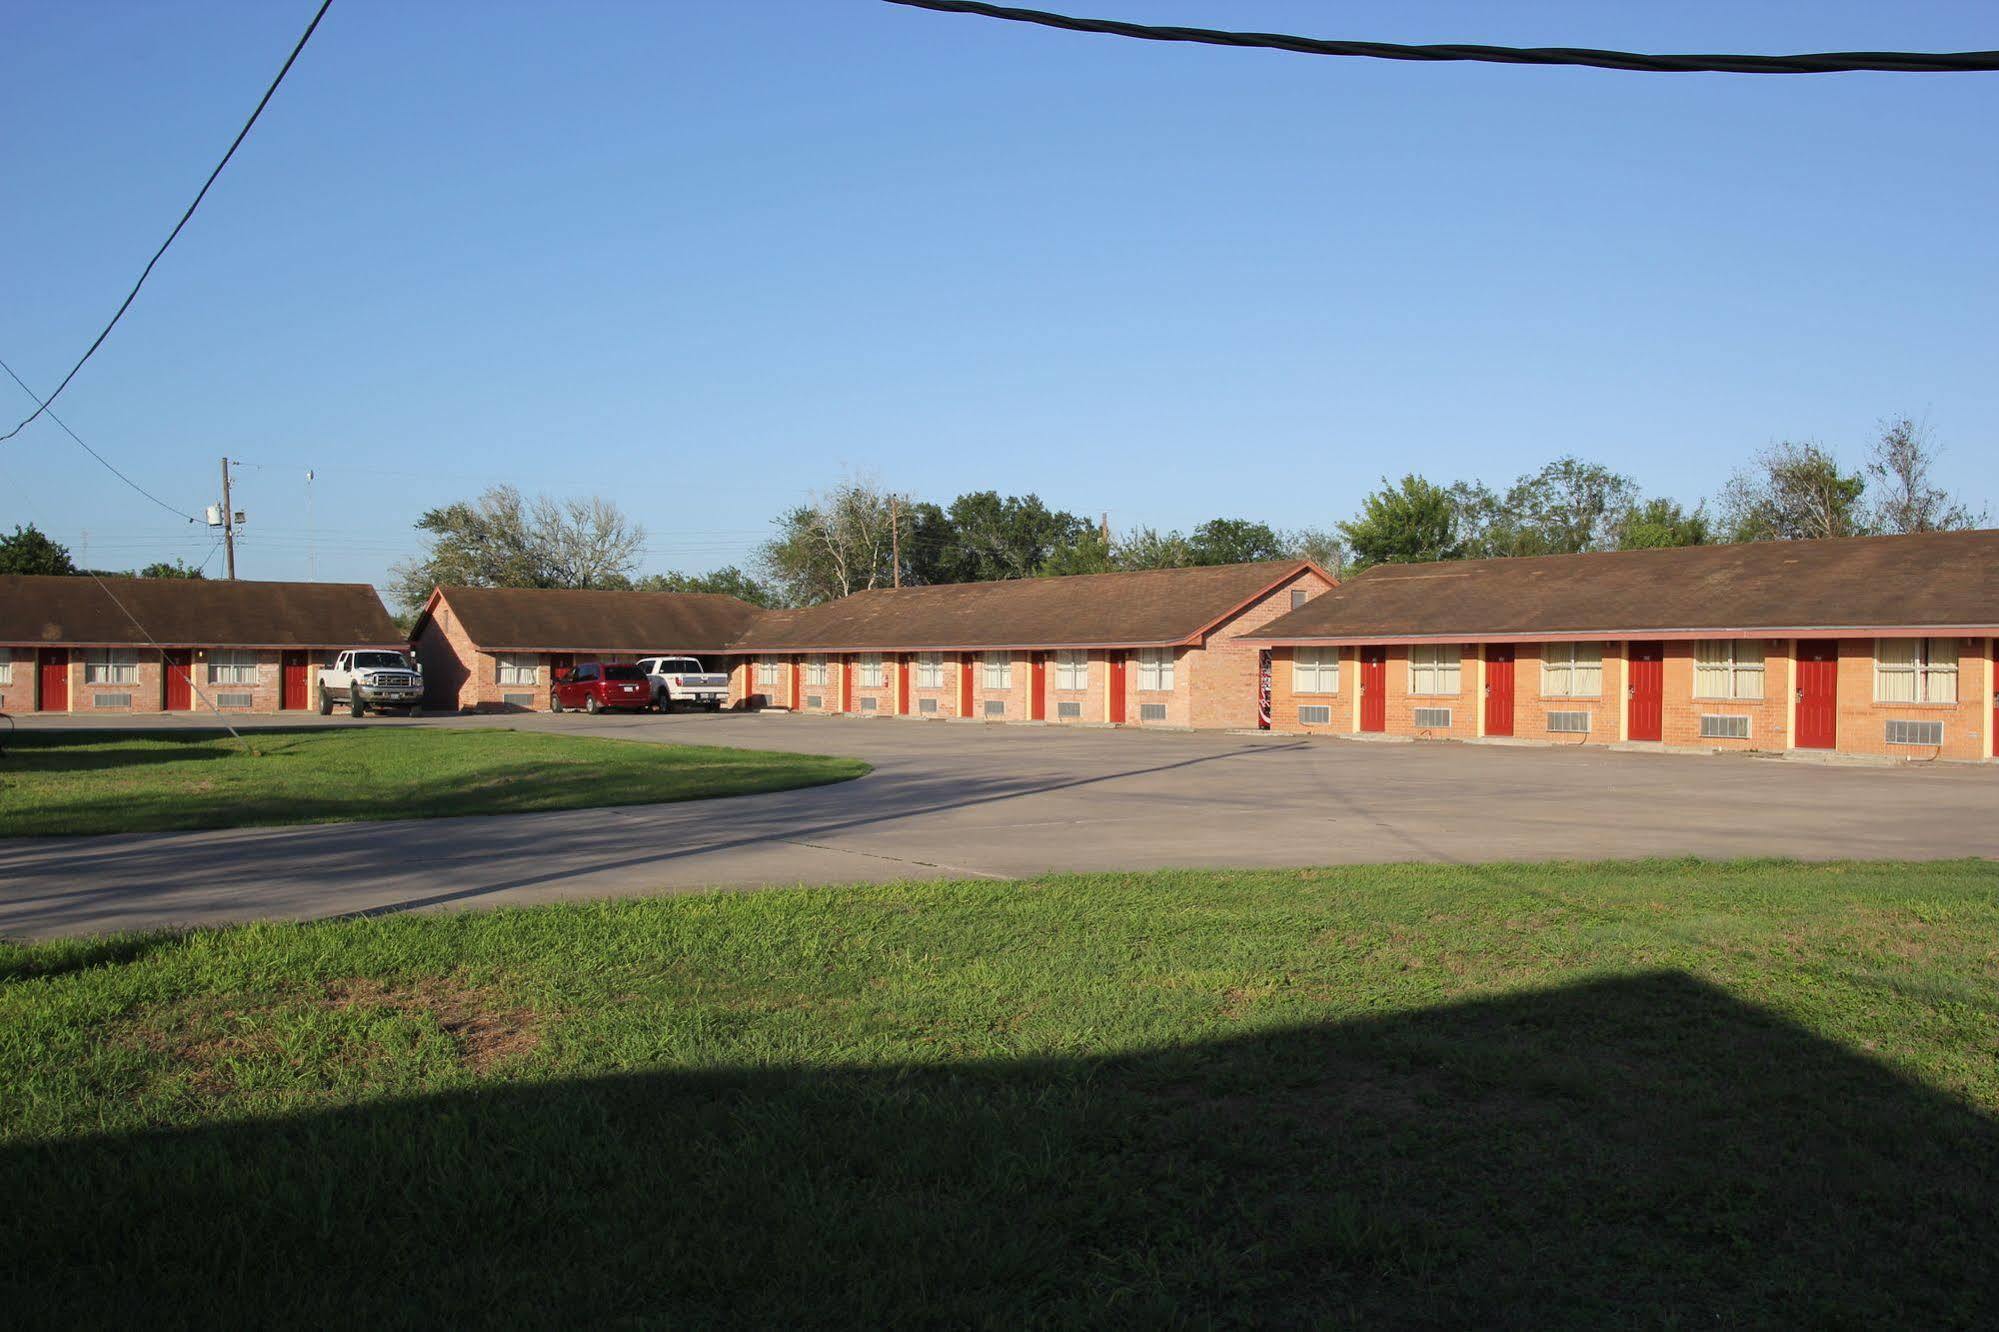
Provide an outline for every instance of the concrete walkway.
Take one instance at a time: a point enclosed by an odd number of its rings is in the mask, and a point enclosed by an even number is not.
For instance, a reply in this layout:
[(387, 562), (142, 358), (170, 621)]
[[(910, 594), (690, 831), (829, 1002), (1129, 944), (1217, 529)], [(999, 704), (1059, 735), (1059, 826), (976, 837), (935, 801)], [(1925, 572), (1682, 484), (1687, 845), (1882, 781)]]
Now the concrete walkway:
[(361, 725), (492, 726), (849, 755), (874, 763), (873, 775), (836, 786), (720, 801), (495, 817), (62, 839), (0, 839), (0, 936), (39, 937), (159, 926), (469, 906), (730, 887), (931, 877), (1017, 877), (1052, 871), (1684, 855), (1925, 858), (1999, 854), (1999, 773), (1990, 766), (1850, 767), (1750, 758), (1443, 744), (1386, 745), (1331, 739), (801, 717), (772, 715), (370, 719)]

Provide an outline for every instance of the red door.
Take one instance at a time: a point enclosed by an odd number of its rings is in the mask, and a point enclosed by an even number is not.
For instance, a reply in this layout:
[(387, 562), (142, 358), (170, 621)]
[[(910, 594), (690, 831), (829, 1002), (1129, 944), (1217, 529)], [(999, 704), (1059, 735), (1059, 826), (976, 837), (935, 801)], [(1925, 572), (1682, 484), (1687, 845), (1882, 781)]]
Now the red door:
[(1634, 642), (1629, 645), (1628, 667), (1630, 674), (1627, 690), (1628, 706), (1627, 739), (1634, 741), (1657, 741), (1662, 739), (1663, 711), (1663, 645), (1657, 642)]
[(1125, 653), (1113, 652), (1107, 655), (1108, 674), (1107, 678), (1109, 721), (1113, 724), (1123, 724), (1126, 719), (1126, 679), (1127, 671)]
[(973, 685), (974, 653), (962, 653), (960, 661), (960, 680), (958, 716), (963, 717), (971, 717), (973, 700)]
[(908, 654), (898, 656), (896, 665), (897, 677), (897, 715), (909, 715), (911, 711), (910, 689), (911, 683), (911, 668)]
[(1386, 731), (1386, 649), (1382, 647), (1362, 647), (1359, 654), (1360, 728), (1362, 732), (1378, 733)]
[(790, 683), (787, 704), (794, 711), (802, 709), (801, 699), (802, 665), (795, 657), (790, 663)]
[(853, 688), (854, 678), (851, 662), (844, 658), (834, 657), (834, 668), (839, 672), (839, 689), (840, 711), (846, 713), (853, 712)]
[(1486, 648), (1485, 723), (1485, 734), (1489, 736), (1512, 736), (1514, 732), (1515, 672), (1516, 650), (1514, 646), (1494, 644)]
[(191, 680), (192, 658), (191, 651), (184, 649), (163, 652), (164, 706), (168, 712), (192, 710), (193, 705)]
[(1834, 640), (1804, 640), (1797, 644), (1797, 673), (1795, 745), (1800, 748), (1829, 749), (1835, 747), (1837, 732), (1838, 641)]
[(282, 654), (281, 665), (281, 708), (285, 710), (301, 710), (308, 707), (308, 656), (303, 652), (287, 651)]
[(1033, 653), (1030, 657), (1030, 720), (1046, 720), (1045, 696), (1046, 690), (1046, 657), (1044, 653)]
[(68, 711), (68, 669), (69, 659), (67, 649), (40, 649), (38, 661), (39, 695), (38, 710), (47, 712)]

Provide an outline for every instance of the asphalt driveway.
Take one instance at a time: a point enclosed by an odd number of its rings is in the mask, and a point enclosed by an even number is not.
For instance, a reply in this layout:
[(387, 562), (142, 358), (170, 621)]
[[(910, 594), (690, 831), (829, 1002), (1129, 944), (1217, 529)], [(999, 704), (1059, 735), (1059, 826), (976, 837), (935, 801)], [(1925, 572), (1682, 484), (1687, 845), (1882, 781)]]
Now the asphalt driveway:
[[(0, 839), (0, 936), (37, 937), (151, 927), (788, 884), (1192, 867), (1283, 866), (1375, 861), (1609, 858), (1665, 855), (1925, 858), (1999, 854), (1999, 774), (1990, 767), (1876, 768), (1753, 758), (1586, 750), (848, 719), (765, 715), (511, 717), (496, 724), (664, 742), (680, 741), (851, 755), (876, 765), (870, 777), (834, 786), (720, 801), (477, 818), (61, 839)], [(371, 719), (363, 725), (496, 725), (495, 718)]]

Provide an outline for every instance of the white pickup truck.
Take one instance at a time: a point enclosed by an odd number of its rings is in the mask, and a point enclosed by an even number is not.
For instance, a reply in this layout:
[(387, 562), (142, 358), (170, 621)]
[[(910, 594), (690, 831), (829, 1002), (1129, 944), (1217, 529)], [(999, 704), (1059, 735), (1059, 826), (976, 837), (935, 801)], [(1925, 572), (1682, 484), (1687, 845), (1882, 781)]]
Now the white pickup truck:
[(340, 651), (332, 665), (318, 672), (317, 699), (320, 715), (330, 715), (336, 704), (345, 704), (351, 716), (361, 717), (367, 709), (397, 708), (413, 715), (420, 709), (425, 691), (421, 668), (399, 651), (377, 649)]
[(660, 712), (667, 712), (677, 703), (697, 703), (712, 711), (718, 710), (728, 701), (729, 677), (726, 673), (707, 673), (697, 659), (686, 657), (650, 657), (640, 659), (636, 666), (647, 675), (652, 688), (654, 704)]

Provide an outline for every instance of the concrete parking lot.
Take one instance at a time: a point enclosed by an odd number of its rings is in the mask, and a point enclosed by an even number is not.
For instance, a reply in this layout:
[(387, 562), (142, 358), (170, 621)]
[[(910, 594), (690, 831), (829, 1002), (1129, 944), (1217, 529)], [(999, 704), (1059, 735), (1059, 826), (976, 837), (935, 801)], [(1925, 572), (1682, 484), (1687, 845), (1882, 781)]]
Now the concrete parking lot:
[(876, 765), (871, 776), (840, 785), (732, 800), (494, 817), (62, 839), (0, 840), (0, 936), (36, 937), (171, 925), (520, 903), (610, 895), (929, 877), (1018, 877), (1052, 871), (1659, 856), (1948, 857), (1999, 853), (1999, 774), (1991, 766), (1863, 767), (1727, 756), (945, 723), (765, 715), (577, 716), (308, 722), (304, 724), (512, 726), (658, 742), (692, 742), (851, 755)]

